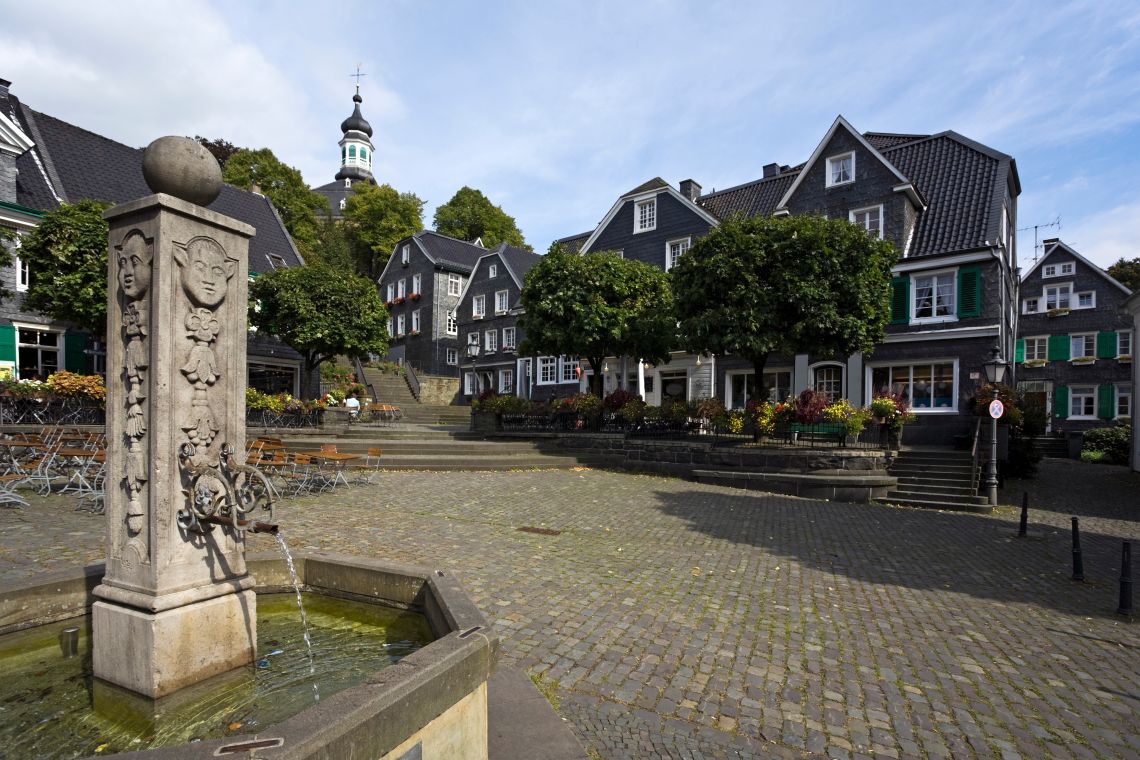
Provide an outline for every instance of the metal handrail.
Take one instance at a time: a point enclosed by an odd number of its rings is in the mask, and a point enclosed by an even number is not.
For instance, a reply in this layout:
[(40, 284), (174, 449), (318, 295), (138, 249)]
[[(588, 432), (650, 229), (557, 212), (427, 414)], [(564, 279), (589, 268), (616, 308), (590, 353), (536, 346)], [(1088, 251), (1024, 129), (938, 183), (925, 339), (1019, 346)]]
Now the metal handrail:
[(379, 397), (373, 384), (367, 380), (364, 371), (364, 367), (358, 356), (352, 358), (354, 372), (358, 382), (365, 386), (370, 397), (375, 400), (379, 400)]
[(982, 418), (978, 416), (973, 436), (972, 453), (972, 466), (971, 479), (972, 487), (976, 493), (979, 485), (979, 465), (980, 443), (980, 434)]
[(405, 372), (405, 378), (410, 391), (417, 402), (420, 400), (420, 382), (410, 362), (405, 362), (404, 366)]

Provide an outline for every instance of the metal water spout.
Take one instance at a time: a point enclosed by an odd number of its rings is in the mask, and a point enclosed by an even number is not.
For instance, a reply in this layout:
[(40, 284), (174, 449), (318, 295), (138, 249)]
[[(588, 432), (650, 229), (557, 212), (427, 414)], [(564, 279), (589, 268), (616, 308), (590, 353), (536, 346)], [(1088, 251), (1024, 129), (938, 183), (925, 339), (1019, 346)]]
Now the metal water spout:
[[(188, 498), (186, 506), (176, 512), (179, 525), (190, 532), (207, 533), (216, 525), (228, 527), (240, 533), (247, 530), (256, 533), (278, 533), (278, 525), (272, 521), (274, 517), (274, 505), (273, 488), (264, 475), (254, 467), (236, 462), (233, 447), (228, 443), (222, 445), (218, 467), (197, 461), (197, 447), (191, 443), (184, 443), (178, 452), (183, 468), (191, 477), (190, 488), (184, 492)], [(257, 521), (250, 514), (259, 509), (268, 513), (269, 522)]]

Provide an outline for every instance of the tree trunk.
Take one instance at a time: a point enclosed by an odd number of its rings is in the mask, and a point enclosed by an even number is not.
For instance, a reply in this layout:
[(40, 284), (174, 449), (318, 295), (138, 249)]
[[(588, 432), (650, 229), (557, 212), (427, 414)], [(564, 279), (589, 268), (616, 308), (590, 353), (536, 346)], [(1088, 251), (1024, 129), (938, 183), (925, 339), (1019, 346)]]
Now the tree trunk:
[(754, 372), (754, 394), (753, 398), (760, 402), (766, 401), (769, 395), (768, 390), (764, 385), (763, 376), (768, 354), (764, 354), (758, 357), (752, 357), (753, 368)]
[(318, 357), (306, 355), (303, 361), (301, 383), (301, 397), (305, 400), (310, 400), (319, 398), (320, 383), (319, 372), (319, 366), (325, 360)]
[(603, 397), (604, 380), (602, 374), (602, 368), (604, 361), (604, 357), (588, 357), (588, 361), (592, 369), (593, 373), (590, 379), (590, 392), (600, 398)]

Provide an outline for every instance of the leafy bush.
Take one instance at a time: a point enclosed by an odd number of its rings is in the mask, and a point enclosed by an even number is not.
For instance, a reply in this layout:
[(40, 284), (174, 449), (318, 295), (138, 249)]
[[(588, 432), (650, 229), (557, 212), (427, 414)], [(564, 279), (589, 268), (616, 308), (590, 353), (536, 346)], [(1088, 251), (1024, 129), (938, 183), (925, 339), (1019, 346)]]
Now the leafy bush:
[(355, 381), (355, 376), (353, 372), (350, 368), (342, 367), (331, 362), (324, 362), (319, 367), (320, 380), (325, 383), (342, 383), (346, 384)]
[(914, 414), (909, 411), (909, 405), (906, 399), (899, 394), (890, 393), (877, 395), (872, 401), (870, 408), (874, 419), (888, 426), (890, 430), (898, 431), (906, 424), (915, 421)]
[(847, 435), (857, 436), (861, 433), (866, 423), (872, 417), (871, 410), (853, 406), (848, 399), (839, 399), (826, 407), (823, 411), (823, 418), (829, 422), (842, 425)]
[(796, 421), (805, 424), (816, 424), (822, 420), (824, 411), (827, 406), (827, 398), (812, 389), (804, 389), (794, 402)]
[(602, 400), (595, 395), (590, 393), (583, 393), (560, 399), (555, 402), (555, 408), (557, 411), (577, 413), (589, 416), (595, 414), (600, 411), (602, 404)]
[(106, 391), (102, 377), (98, 375), (82, 375), (66, 371), (58, 371), (49, 377), (44, 386), (50, 393), (60, 397), (87, 399), (97, 401), (104, 401), (106, 397)]
[(617, 389), (605, 397), (603, 404), (606, 410), (615, 412), (619, 411), (633, 400), (641, 400), (638, 395), (621, 389)]
[(696, 401), (690, 404), (687, 416), (703, 419), (715, 419), (722, 417), (726, 414), (726, 408), (721, 400), (713, 398), (704, 398)]
[[(1083, 434), (1082, 461), (1105, 461), (1115, 464), (1127, 464), (1129, 459), (1131, 439), (1131, 427), (1127, 424), (1118, 424), (1113, 426), (1089, 430)], [(1085, 452), (1096, 452), (1104, 455), (1098, 459), (1085, 459)]]

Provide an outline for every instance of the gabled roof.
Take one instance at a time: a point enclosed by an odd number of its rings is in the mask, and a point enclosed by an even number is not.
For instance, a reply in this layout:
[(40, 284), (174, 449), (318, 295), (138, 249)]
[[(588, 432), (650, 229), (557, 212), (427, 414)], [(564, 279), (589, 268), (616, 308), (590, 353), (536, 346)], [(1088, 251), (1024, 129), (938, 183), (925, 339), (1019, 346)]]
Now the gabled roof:
[(1121, 290), (1124, 294), (1129, 295), (1132, 291), (1113, 277), (1105, 270), (1089, 260), (1067, 244), (1059, 240), (1046, 241), (1047, 245), (1044, 253), (1030, 269), (1023, 274), (1021, 280), (1026, 281), (1054, 252), (1062, 252), (1081, 262), (1104, 279)]
[(543, 259), (542, 255), (503, 243), (502, 243), (493, 251), (499, 254), (507, 269), (517, 286), (521, 289), (526, 273)]
[(0, 111), (0, 149), (14, 155), (20, 155), (32, 147), (34, 143), (14, 120)]
[(672, 196), (684, 206), (688, 207), (692, 212), (714, 227), (719, 221), (706, 210), (682, 194), (659, 177), (655, 177), (623, 195), (617, 200), (603, 219), (579, 248), (578, 253), (587, 252), (597, 238), (613, 219), (625, 203), (647, 194), (664, 192)]
[(798, 174), (798, 170), (790, 170), (786, 172), (701, 196), (697, 201), (701, 206), (720, 219), (725, 219), (734, 213), (740, 213), (746, 216), (769, 215), (776, 209), (777, 205)]
[[(142, 149), (128, 146), (29, 108), (10, 95), (9, 102), (17, 109), (17, 119), (34, 136), (35, 146), (18, 159), (17, 199), (20, 204), (43, 211), (57, 208), (62, 201), (72, 203), (85, 199), (122, 203), (152, 194), (142, 175)], [(288, 266), (298, 266), (304, 263), (273, 206), (264, 196), (224, 184), (221, 193), (207, 208), (247, 223), (257, 229), (249, 244), (249, 267), (252, 272), (261, 273), (274, 269), (269, 256), (280, 256)]]
[(416, 233), (413, 237), (426, 256), (434, 263), (444, 268), (463, 273), (470, 273), (481, 256), (487, 253), (486, 249), (478, 245), (446, 236), (431, 230), (424, 230)]
[(593, 230), (554, 240), (553, 243), (561, 246), (566, 252), (573, 253), (579, 252), (582, 246), (592, 234)]

